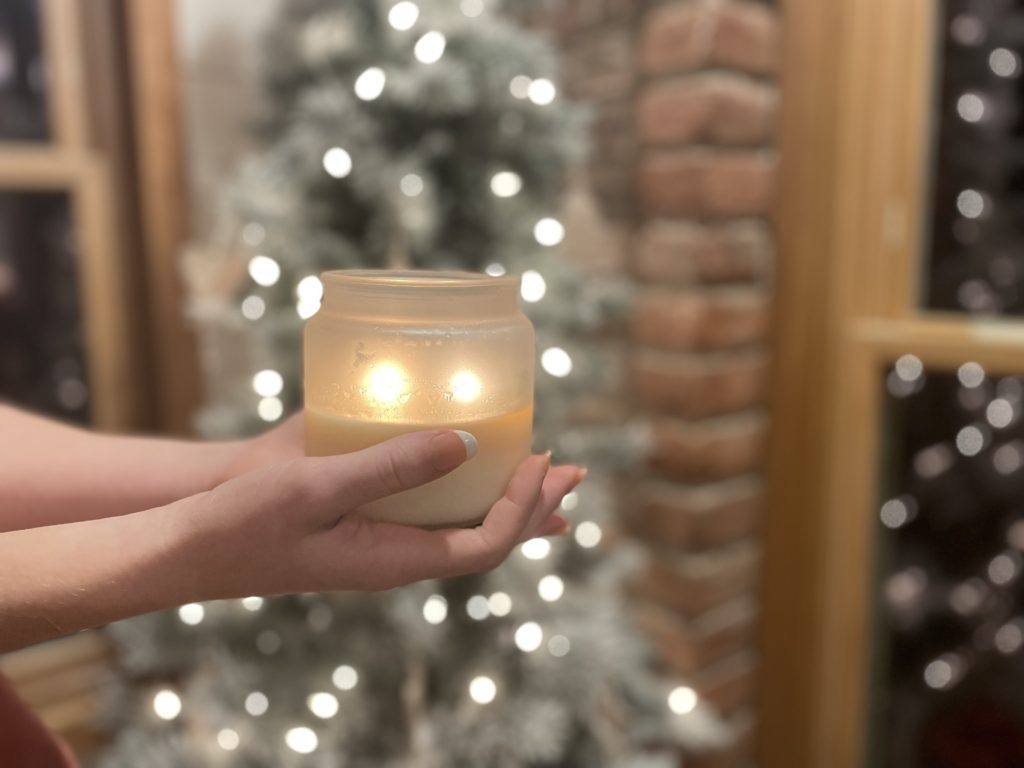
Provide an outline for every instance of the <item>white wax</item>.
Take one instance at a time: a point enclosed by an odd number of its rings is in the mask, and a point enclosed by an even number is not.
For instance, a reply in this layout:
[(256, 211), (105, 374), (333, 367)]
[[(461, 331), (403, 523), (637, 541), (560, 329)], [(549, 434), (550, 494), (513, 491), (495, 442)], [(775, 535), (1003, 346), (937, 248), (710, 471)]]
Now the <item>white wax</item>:
[(528, 407), (518, 411), (488, 418), (447, 423), (392, 423), (352, 419), (305, 409), (306, 453), (311, 456), (333, 455), (356, 451), (408, 432), (441, 428), (466, 430), (475, 436), (480, 446), (476, 456), (446, 476), (420, 487), (379, 500), (360, 508), (359, 513), (374, 520), (428, 527), (469, 526), (479, 523), (493, 504), (502, 496), (517, 465), (529, 455), (532, 435), (532, 408)]

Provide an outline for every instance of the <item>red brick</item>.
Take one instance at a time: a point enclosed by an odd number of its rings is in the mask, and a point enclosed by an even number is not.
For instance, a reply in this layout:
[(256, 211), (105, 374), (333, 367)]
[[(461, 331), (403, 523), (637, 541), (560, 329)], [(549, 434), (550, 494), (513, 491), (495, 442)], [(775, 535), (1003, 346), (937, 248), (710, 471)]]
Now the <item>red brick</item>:
[(655, 468), (678, 479), (694, 482), (727, 478), (756, 471), (762, 464), (767, 433), (767, 418), (759, 411), (735, 416), (722, 417), (698, 422), (690, 422), (674, 419), (655, 419), (652, 424), (653, 442), (651, 462)]
[(755, 74), (770, 74), (777, 70), (780, 58), (781, 26), (778, 12), (764, 4), (744, 1), (719, 3), (708, 0), (679, 0), (665, 3), (651, 10), (642, 21), (637, 53), (639, 69), (645, 74), (656, 75), (687, 71), (700, 67), (732, 68)]
[(705, 614), (692, 621), (687, 621), (659, 606), (640, 599), (633, 606), (638, 625), (650, 636), (658, 655), (675, 673), (686, 677), (726, 657), (753, 646), (756, 640), (756, 608), (753, 599), (740, 598)]
[(734, 75), (707, 74), (665, 81), (656, 81), (642, 90), (637, 107), (637, 132), (641, 140), (648, 144), (666, 146), (705, 142), (734, 145), (751, 145), (765, 143), (774, 133), (777, 105), (776, 91), (773, 87)]
[(766, 215), (771, 212), (776, 168), (775, 154), (762, 151), (718, 151), (699, 149), (695, 150), (648, 152), (641, 158), (638, 174), (638, 194), (646, 213), (654, 215), (725, 217)]
[(742, 652), (711, 666), (690, 678), (689, 683), (703, 700), (721, 714), (727, 716), (749, 708), (755, 703), (757, 666), (755, 655), (749, 652)]
[(769, 302), (767, 292), (760, 288), (729, 288), (698, 291), (674, 291), (662, 289), (650, 289), (640, 294), (633, 308), (631, 319), (632, 338), (644, 345), (672, 350), (715, 349), (747, 345), (763, 341), (767, 338), (770, 319)]
[(630, 493), (633, 503), (628, 513), (631, 527), (636, 535), (669, 546), (690, 551), (721, 546), (751, 535), (757, 531), (762, 506), (762, 490), (760, 482), (750, 476), (721, 482), (691, 487), (660, 481), (650, 481), (632, 487)]
[(757, 74), (770, 74), (777, 70), (780, 62), (781, 44), (781, 26), (779, 14), (771, 7), (763, 3), (749, 2), (729, 2), (721, 6), (716, 30), (712, 60), (716, 66), (733, 68)]
[(636, 351), (630, 356), (628, 373), (630, 386), (636, 400), (645, 407), (690, 418), (696, 418), (744, 410), (763, 404), (766, 396), (768, 365), (767, 355), (762, 351), (751, 351), (709, 354), (684, 354), (642, 349)]
[(758, 548), (749, 540), (723, 548), (694, 554), (660, 552), (653, 557), (642, 575), (637, 577), (634, 587), (653, 600), (685, 617), (692, 617), (752, 591), (756, 587), (760, 560)]
[(708, 61), (713, 48), (716, 19), (711, 3), (706, 0), (690, 0), (686, 2), (669, 2), (653, 9), (643, 19), (639, 35), (638, 52), (639, 69), (646, 74), (661, 74), (692, 69)]
[(654, 220), (642, 228), (634, 240), (631, 270), (637, 278), (663, 284), (687, 284), (761, 280), (769, 273), (774, 244), (766, 223), (759, 221), (733, 222), (722, 225), (710, 226), (688, 222)]

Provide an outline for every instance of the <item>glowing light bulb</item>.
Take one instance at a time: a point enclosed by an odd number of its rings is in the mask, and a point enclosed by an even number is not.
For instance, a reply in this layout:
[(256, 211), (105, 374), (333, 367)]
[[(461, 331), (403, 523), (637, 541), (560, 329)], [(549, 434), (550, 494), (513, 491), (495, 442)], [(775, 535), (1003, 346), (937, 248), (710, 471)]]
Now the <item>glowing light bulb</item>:
[(977, 219), (982, 215), (985, 209), (985, 199), (981, 193), (973, 189), (965, 189), (957, 196), (957, 209), (965, 218), (972, 219)]
[(334, 178), (339, 179), (346, 177), (351, 173), (353, 166), (351, 155), (345, 150), (339, 147), (332, 147), (326, 151), (323, 157), (323, 166), (326, 172)]
[(479, 621), (486, 619), (489, 614), (489, 602), (487, 598), (481, 595), (474, 595), (469, 598), (466, 605), (467, 614), (473, 619)]
[(348, 665), (341, 665), (334, 670), (332, 677), (332, 683), (340, 690), (350, 690), (356, 687), (359, 677), (357, 671), (352, 667)]
[(472, 402), (479, 398), (482, 390), (482, 386), (478, 377), (470, 371), (463, 370), (454, 374), (450, 382), (450, 386), (453, 398), (461, 402)]
[(323, 286), (321, 280), (315, 275), (308, 275), (298, 282), (296, 289), (296, 295), (300, 302), (320, 302), (323, 292)]
[(382, 405), (392, 405), (398, 402), (408, 390), (408, 381), (402, 368), (392, 363), (381, 363), (372, 370), (367, 377), (365, 384), (365, 392), (373, 400)]
[(425, 620), (429, 623), (435, 625), (442, 623), (446, 619), (448, 611), (446, 599), (440, 595), (431, 595), (425, 602), (423, 608), (423, 615)]
[(435, 31), (430, 31), (421, 36), (414, 46), (414, 55), (421, 63), (428, 64), (435, 63), (441, 59), (444, 53), (446, 46), (446, 38), (442, 33)]
[(272, 422), (280, 419), (284, 411), (284, 407), (282, 401), (277, 397), (264, 397), (259, 402), (257, 406), (257, 414), (263, 421)]
[(601, 528), (595, 523), (591, 521), (584, 521), (577, 526), (574, 532), (574, 536), (578, 544), (584, 548), (592, 548), (597, 546), (601, 541), (603, 534)]
[(404, 1), (398, 3), (391, 8), (388, 15), (389, 24), (395, 29), (401, 31), (405, 31), (411, 29), (415, 24), (418, 19), (420, 11), (417, 5), (412, 2)]
[(514, 635), (514, 641), (517, 647), (522, 651), (528, 653), (535, 651), (541, 646), (543, 639), (543, 631), (539, 624), (535, 622), (526, 622), (517, 629)]
[(553, 656), (558, 657), (563, 657), (568, 654), (571, 648), (571, 644), (568, 638), (563, 635), (555, 635), (550, 638), (547, 645), (549, 653)]
[(469, 18), (475, 18), (481, 15), (484, 10), (484, 4), (483, 0), (461, 0), (460, 7), (461, 10), (464, 15)]
[(922, 375), (924, 367), (922, 361), (914, 355), (910, 354), (905, 354), (898, 359), (895, 364), (895, 370), (898, 377), (903, 381), (910, 383), (915, 381)]
[(975, 362), (968, 362), (961, 365), (958, 369), (957, 374), (959, 382), (966, 388), (975, 388), (981, 385), (985, 378), (985, 372), (983, 367), (979, 364)]
[(487, 704), (491, 702), (495, 699), (497, 691), (497, 687), (494, 681), (490, 677), (484, 676), (477, 676), (469, 683), (469, 694), (473, 701), (479, 704)]
[(522, 554), (527, 558), (533, 560), (540, 560), (546, 558), (549, 554), (551, 550), (551, 545), (548, 539), (537, 537), (524, 542), (521, 546)]
[(556, 601), (562, 597), (564, 593), (564, 582), (558, 575), (550, 574), (543, 577), (538, 584), (538, 594), (544, 601), (551, 602)]
[(544, 106), (552, 103), (556, 96), (556, 89), (553, 82), (545, 78), (537, 78), (530, 83), (527, 90), (527, 96), (531, 102), (540, 106)]
[(957, 102), (957, 113), (965, 122), (974, 123), (981, 121), (985, 114), (985, 102), (980, 96), (974, 93), (965, 93), (960, 96)]
[(205, 613), (204, 607), (200, 604), (196, 603), (191, 603), (181, 606), (178, 610), (179, 619), (185, 624), (193, 626), (200, 624), (203, 620)]
[(507, 270), (502, 264), (494, 262), (488, 265), (485, 269), (485, 273), (491, 276), (502, 276), (506, 274)]
[(279, 264), (273, 259), (264, 255), (256, 255), (249, 261), (248, 268), (249, 273), (254, 282), (262, 286), (267, 287), (276, 284), (280, 277), (281, 271)]
[(258, 611), (262, 606), (264, 601), (263, 598), (256, 596), (252, 596), (241, 599), (242, 606), (248, 611), (253, 612)]
[(996, 428), (1003, 428), (1009, 425), (1013, 421), (1014, 415), (1013, 405), (1007, 400), (1003, 398), (998, 398), (991, 401), (986, 408), (986, 417), (989, 423)]
[(989, 65), (991, 69), (996, 75), (1006, 78), (1014, 77), (1019, 73), (1020, 65), (1019, 59), (1015, 53), (1005, 48), (996, 48), (991, 53), (989, 57)]
[(546, 292), (546, 282), (541, 274), (533, 270), (527, 270), (522, 273), (520, 290), (523, 299), (528, 302), (535, 303), (541, 300), (544, 296)]
[(241, 311), (244, 317), (248, 320), (254, 321), (259, 319), (265, 314), (266, 306), (262, 298), (254, 295), (249, 295), (241, 302)]
[(158, 717), (164, 720), (172, 720), (178, 717), (182, 709), (182, 703), (180, 698), (177, 693), (169, 689), (163, 689), (155, 693), (152, 704), (154, 712)]
[(972, 425), (962, 428), (958, 433), (956, 439), (957, 448), (960, 453), (966, 456), (975, 456), (983, 449), (985, 441), (985, 434), (977, 427)]
[(318, 738), (315, 732), (307, 727), (294, 727), (287, 731), (285, 737), (285, 742), (288, 747), (299, 754), (309, 754), (316, 750), (318, 746)]
[(425, 186), (422, 177), (416, 174), (407, 174), (399, 181), (399, 186), (403, 194), (409, 197), (415, 197), (420, 195), (423, 191)]
[(498, 197), (505, 198), (514, 196), (520, 192), (522, 188), (522, 179), (517, 173), (510, 171), (502, 171), (493, 175), (490, 182), (490, 187), (493, 194)]
[(577, 508), (579, 501), (579, 495), (577, 491), (572, 491), (563, 498), (560, 506), (565, 511), (571, 511)]
[(532, 79), (524, 75), (516, 75), (510, 82), (509, 89), (511, 94), (518, 99), (524, 99), (528, 98), (529, 90)]
[(382, 93), (386, 84), (386, 74), (380, 67), (370, 67), (362, 72), (355, 81), (354, 86), (354, 91), (358, 98), (365, 101), (371, 101), (377, 99)]
[(328, 719), (336, 715), (339, 709), (339, 703), (337, 698), (333, 694), (325, 692), (317, 692), (310, 695), (307, 699), (307, 706), (314, 715), (322, 719)]
[(219, 731), (216, 738), (218, 744), (224, 751), (234, 751), (240, 744), (240, 738), (237, 732), (229, 728), (224, 728)]
[(673, 713), (680, 715), (684, 715), (690, 713), (696, 708), (698, 701), (697, 693), (691, 688), (687, 686), (680, 686), (673, 689), (668, 696), (668, 706)]
[(537, 242), (544, 246), (555, 246), (563, 241), (565, 233), (564, 227), (558, 220), (548, 217), (538, 221), (534, 228), (534, 236)]
[(552, 347), (545, 350), (541, 356), (541, 364), (543, 369), (551, 375), (560, 378), (564, 378), (570, 374), (573, 366), (571, 358), (567, 352), (563, 349), (558, 347)]
[(252, 380), (252, 385), (255, 393), (263, 397), (272, 397), (280, 394), (283, 389), (284, 383), (282, 375), (277, 371), (270, 369), (264, 369), (255, 374)]
[(265, 694), (259, 691), (254, 691), (247, 696), (244, 702), (244, 708), (252, 716), (257, 717), (265, 714), (269, 706), (269, 699)]
[(497, 592), (492, 594), (488, 600), (488, 604), (491, 614), (497, 617), (507, 616), (511, 612), (512, 606), (512, 602), (511, 598), (507, 593), (501, 592)]

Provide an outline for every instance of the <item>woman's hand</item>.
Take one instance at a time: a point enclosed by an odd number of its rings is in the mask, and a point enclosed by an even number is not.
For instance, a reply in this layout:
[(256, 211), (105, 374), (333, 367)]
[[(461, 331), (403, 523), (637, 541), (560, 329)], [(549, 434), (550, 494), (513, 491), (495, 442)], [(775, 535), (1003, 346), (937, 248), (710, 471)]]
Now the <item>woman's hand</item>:
[(240, 476), (201, 496), (179, 522), (186, 530), (181, 543), (196, 567), (193, 599), (304, 591), (388, 589), (415, 581), (490, 569), (501, 563), (515, 545), (529, 538), (565, 532), (567, 521), (556, 511), (563, 497), (583, 479), (584, 471), (575, 466), (550, 467), (549, 456), (531, 456), (520, 465), (502, 498), (493, 506), (482, 525), (475, 528), (432, 531), (366, 520), (357, 513), (360, 505), (430, 482), (453, 470), (467, 459), (465, 445), (455, 432), (445, 430), (409, 434), (359, 452), (339, 456), (297, 459)]
[(73, 631), (188, 602), (256, 594), (338, 590), (384, 590), (422, 579), (445, 577), (494, 568), (522, 540), (566, 531), (566, 520), (556, 512), (562, 498), (583, 479), (584, 471), (574, 466), (550, 467), (548, 456), (531, 456), (520, 465), (501, 498), (478, 528), (431, 531), (368, 521), (357, 514), (361, 504), (429, 482), (450, 472), (466, 460), (465, 444), (452, 430), (408, 434), (360, 452), (338, 456), (295, 459), (241, 475), (207, 491), (161, 507), (120, 516), (17, 530), (0, 535), (0, 652)]
[(224, 465), (221, 480), (225, 481), (254, 470), (276, 464), (280, 464), (304, 456), (304, 428), (303, 411), (299, 410), (277, 426), (253, 437), (226, 444)]

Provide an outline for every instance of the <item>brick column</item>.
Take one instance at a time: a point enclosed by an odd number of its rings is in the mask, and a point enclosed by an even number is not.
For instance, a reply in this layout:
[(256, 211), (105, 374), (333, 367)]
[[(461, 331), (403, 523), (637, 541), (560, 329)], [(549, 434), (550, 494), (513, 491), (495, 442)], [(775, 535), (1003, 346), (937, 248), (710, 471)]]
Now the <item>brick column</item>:
[(778, 93), (775, 78), (780, 46), (780, 17), (772, 3), (745, 0), (562, 0), (554, 23), (565, 58), (567, 95), (587, 102), (594, 114), (590, 179), (608, 225), (626, 235), (625, 265), (639, 289), (629, 331), (629, 394), (635, 409), (650, 416), (654, 429), (654, 452), (649, 465), (627, 493), (627, 518), (633, 533), (649, 544), (653, 563), (632, 588), (638, 618), (654, 639), (669, 672), (688, 682), (735, 727), (736, 743), (721, 753), (688, 756), (687, 768), (739, 766), (752, 755), (757, 658), (756, 637), (762, 459), (767, 423), (765, 411), (772, 233), (768, 219), (773, 200), (776, 160), (773, 149)]
[(666, 664), (735, 725), (736, 743), (722, 754), (692, 756), (689, 766), (733, 766), (752, 756), (755, 719), (757, 584), (759, 565), (760, 472), (766, 428), (765, 401), (772, 237), (768, 220), (773, 199), (776, 159), (773, 149), (778, 90), (774, 78), (779, 55), (780, 20), (772, 5), (744, 0), (676, 0), (647, 5), (637, 23), (635, 133), (638, 148), (635, 167), (636, 229), (628, 265), (640, 289), (631, 325), (630, 384), (635, 401), (653, 420), (655, 440), (651, 467), (635, 489), (634, 530), (651, 544), (653, 564), (634, 589), (642, 622), (653, 635)]

